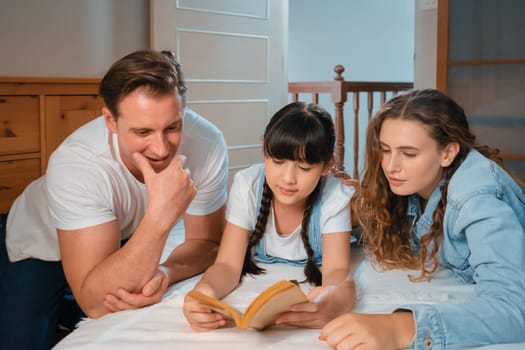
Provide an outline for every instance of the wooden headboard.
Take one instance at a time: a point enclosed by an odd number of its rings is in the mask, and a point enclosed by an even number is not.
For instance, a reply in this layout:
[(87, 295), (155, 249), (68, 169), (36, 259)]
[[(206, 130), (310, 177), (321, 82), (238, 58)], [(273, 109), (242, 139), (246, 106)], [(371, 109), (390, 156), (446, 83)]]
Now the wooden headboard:
[[(386, 100), (396, 95), (400, 91), (413, 88), (413, 82), (383, 82), (345, 81), (342, 75), (345, 69), (342, 65), (337, 65), (333, 68), (336, 75), (334, 79), (330, 81), (318, 82), (289, 82), (288, 87), (288, 91), (291, 95), (292, 101), (300, 101), (319, 103), (319, 95), (324, 94), (331, 95), (331, 99), (335, 107), (335, 128), (336, 132), (335, 159), (335, 166), (338, 170), (350, 172), (346, 170), (344, 162), (345, 148), (345, 123), (349, 117), (345, 117), (344, 112), (345, 105), (348, 100), (352, 101), (353, 119), (353, 161), (351, 173), (353, 178), (359, 179), (359, 127), (361, 99), (366, 100), (366, 108), (369, 119)], [(379, 98), (379, 103), (377, 107), (374, 106), (374, 100)], [(308, 96), (307, 101), (302, 97)]]

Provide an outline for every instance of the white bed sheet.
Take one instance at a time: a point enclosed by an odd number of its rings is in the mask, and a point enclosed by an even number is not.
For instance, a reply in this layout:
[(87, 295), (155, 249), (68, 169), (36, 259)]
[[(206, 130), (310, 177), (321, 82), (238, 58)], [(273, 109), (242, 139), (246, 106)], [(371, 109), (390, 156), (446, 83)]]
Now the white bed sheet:
[[(323, 341), (318, 340), (319, 330), (304, 329), (284, 326), (273, 327), (261, 332), (253, 330), (243, 330), (232, 327), (219, 329), (211, 332), (201, 333), (192, 331), (182, 313), (182, 305), (184, 296), (201, 276), (198, 276), (171, 286), (160, 303), (143, 309), (114, 313), (95, 320), (87, 319), (80, 322), (77, 329), (56, 345), (55, 350), (97, 349), (128, 350), (138, 349), (173, 350), (207, 350), (211, 349), (238, 350), (255, 349), (259, 350), (282, 349), (290, 350), (319, 349), (326, 350), (330, 347)], [(399, 271), (377, 272), (372, 268), (359, 247), (352, 247), (352, 267), (357, 287), (357, 298), (354, 311), (374, 313), (390, 312), (402, 304), (411, 302), (434, 303), (442, 301), (460, 302), (473, 298), (473, 286), (459, 285), (447, 270), (442, 271), (429, 283), (412, 283), (407, 280), (408, 271)], [(253, 278), (248, 276), (242, 284), (224, 300), (240, 310), (244, 309), (257, 294), (272, 283), (282, 279), (291, 279), (304, 280), (303, 268), (280, 264), (264, 265), (268, 273)], [(164, 256), (182, 240), (182, 226), (177, 226), (168, 239)], [(485, 350), (510, 350), (525, 349), (525, 344), (502, 344), (477, 348)], [(310, 286), (303, 284), (301, 286), (306, 290)]]

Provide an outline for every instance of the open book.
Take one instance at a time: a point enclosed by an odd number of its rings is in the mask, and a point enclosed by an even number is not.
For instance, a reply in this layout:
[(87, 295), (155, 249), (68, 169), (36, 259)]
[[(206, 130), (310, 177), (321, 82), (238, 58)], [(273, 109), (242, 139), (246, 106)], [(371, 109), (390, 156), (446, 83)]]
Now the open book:
[(249, 305), (243, 313), (240, 312), (224, 302), (212, 297), (203, 294), (194, 290), (191, 291), (187, 294), (200, 302), (201, 304), (209, 307), (215, 311), (221, 313), (228, 319), (233, 319), (238, 328), (253, 328), (258, 330), (262, 330), (274, 323), (279, 314), (290, 310), (291, 306), (295, 304), (308, 301), (307, 297), (301, 289), (296, 281), (281, 280), (273, 284), (258, 295)]

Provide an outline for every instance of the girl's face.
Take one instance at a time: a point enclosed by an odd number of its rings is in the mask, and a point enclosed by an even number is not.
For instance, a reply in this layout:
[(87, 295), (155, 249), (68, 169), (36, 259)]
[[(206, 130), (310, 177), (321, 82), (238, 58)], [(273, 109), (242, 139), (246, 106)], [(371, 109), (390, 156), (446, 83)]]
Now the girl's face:
[(428, 199), (438, 184), (443, 174), (443, 167), (448, 167), (456, 155), (454, 143), (440, 150), (437, 143), (430, 135), (428, 127), (417, 120), (385, 119), (382, 125), (379, 136), (382, 153), (381, 167), (393, 193), (404, 196), (418, 193), (423, 199)]
[(273, 200), (278, 203), (290, 206), (297, 206), (304, 207), (308, 197), (314, 190), (321, 176), (327, 174), (330, 169), (330, 164), (318, 163), (320, 164), (312, 164), (290, 160), (283, 160), (269, 157), (265, 157), (266, 176), (266, 180), (273, 193)]

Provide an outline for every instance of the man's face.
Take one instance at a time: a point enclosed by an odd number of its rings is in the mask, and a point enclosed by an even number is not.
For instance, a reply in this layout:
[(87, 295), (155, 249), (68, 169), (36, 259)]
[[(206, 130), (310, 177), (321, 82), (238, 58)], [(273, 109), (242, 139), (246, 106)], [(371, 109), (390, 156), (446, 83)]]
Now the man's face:
[(183, 124), (183, 107), (180, 95), (175, 91), (171, 94), (156, 96), (151, 95), (147, 89), (139, 88), (123, 98), (118, 105), (119, 116), (116, 120), (105, 107), (103, 111), (108, 129), (113, 133), (117, 133), (120, 156), (123, 162), (130, 171), (138, 180), (143, 181), (143, 176), (132, 157), (133, 152), (141, 153), (149, 162), (152, 168), (158, 172), (166, 168), (176, 154), (181, 141)]

